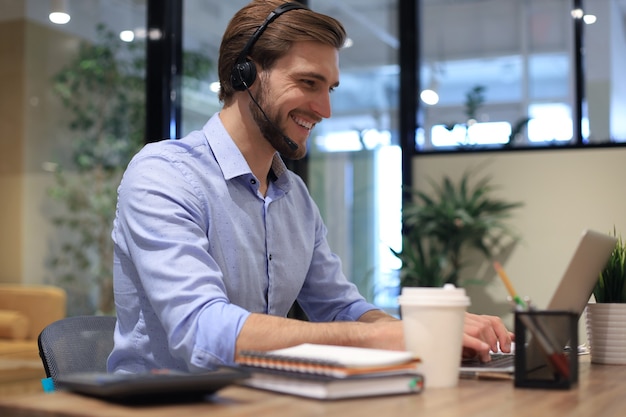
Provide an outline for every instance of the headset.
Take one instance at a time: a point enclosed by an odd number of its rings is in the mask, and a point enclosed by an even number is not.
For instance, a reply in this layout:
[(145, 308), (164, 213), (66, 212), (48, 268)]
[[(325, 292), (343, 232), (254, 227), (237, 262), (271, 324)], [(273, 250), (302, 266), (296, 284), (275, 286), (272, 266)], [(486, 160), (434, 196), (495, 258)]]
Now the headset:
[(270, 13), (261, 26), (260, 25), (250, 38), (239, 55), (232, 70), (230, 79), (232, 87), (238, 91), (245, 91), (253, 84), (257, 75), (256, 65), (248, 57), (249, 53), (256, 42), (269, 25), (272, 22), (282, 14), (292, 10), (303, 9), (309, 9), (301, 4), (293, 2), (288, 2), (279, 6)]

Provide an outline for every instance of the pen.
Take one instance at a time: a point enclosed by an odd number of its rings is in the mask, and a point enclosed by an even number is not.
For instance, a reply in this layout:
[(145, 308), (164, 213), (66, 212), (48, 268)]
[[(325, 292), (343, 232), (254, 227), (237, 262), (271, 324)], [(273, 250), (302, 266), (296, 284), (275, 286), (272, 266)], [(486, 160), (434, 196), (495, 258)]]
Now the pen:
[(477, 372), (471, 372), (464, 371), (460, 373), (460, 378), (467, 379), (474, 379), (497, 380), (510, 380), (514, 378), (512, 374), (500, 372), (483, 372), (485, 371)]

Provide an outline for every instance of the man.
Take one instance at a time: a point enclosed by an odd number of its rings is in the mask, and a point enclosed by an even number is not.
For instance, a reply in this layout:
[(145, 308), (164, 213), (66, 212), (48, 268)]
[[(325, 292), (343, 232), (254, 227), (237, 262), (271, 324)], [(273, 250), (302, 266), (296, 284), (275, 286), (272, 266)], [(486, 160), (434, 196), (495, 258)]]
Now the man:
[[(223, 109), (201, 129), (184, 138), (147, 145), (129, 165), (119, 188), (118, 210), (112, 235), (115, 243), (114, 288), (118, 321), (115, 334), (115, 346), (107, 364), (112, 372), (142, 372), (159, 367), (195, 371), (233, 362), (237, 351), (274, 349), (306, 342), (403, 350), (404, 344), (402, 323), (366, 302), (341, 271), (341, 263), (327, 245), (325, 225), (302, 180), (286, 168), (278, 153), (294, 159), (304, 157), (308, 135), (315, 125), (331, 115), (329, 94), (339, 85), (338, 52), (345, 40), (345, 31), (338, 21), (294, 4), (255, 0), (238, 12), (229, 23), (222, 41), (218, 65)], [(489, 347), (508, 349), (511, 336), (497, 317), (467, 315), (464, 339), (465, 353), (477, 354), (487, 361)], [(311, 320), (307, 322), (285, 318), (286, 314), (296, 299)]]

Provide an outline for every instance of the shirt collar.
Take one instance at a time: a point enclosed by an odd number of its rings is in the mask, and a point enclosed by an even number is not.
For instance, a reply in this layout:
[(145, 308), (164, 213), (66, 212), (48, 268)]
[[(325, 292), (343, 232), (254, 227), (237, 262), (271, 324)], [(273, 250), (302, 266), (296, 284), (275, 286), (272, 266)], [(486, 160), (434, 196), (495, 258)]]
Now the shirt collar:
[[(223, 125), (218, 113), (215, 113), (203, 127), (203, 132), (219, 166), (224, 176), (225, 180), (230, 180), (239, 176), (252, 175), (249, 165)], [(286, 191), (291, 187), (287, 172), (287, 168), (277, 151), (273, 157), (272, 166), (271, 168), (276, 178), (275, 184)]]

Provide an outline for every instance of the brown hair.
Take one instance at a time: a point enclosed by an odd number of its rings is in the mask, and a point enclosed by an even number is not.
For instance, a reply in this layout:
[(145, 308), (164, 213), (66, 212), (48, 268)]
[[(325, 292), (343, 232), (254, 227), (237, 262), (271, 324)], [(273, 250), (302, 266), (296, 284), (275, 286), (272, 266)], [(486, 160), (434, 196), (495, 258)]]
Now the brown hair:
[[(340, 22), (333, 18), (307, 9), (298, 9), (284, 13), (271, 23), (253, 46), (249, 56), (262, 70), (271, 69), (274, 63), (288, 52), (294, 42), (309, 41), (319, 42), (340, 49), (344, 44), (346, 37), (345, 29)], [(230, 80), (230, 75), (239, 55), (254, 32), (264, 21), (272, 11), (286, 1), (280, 0), (254, 0), (238, 11), (230, 21), (225, 31), (220, 48), (218, 62), (218, 72), (220, 83), (219, 98), (225, 105), (229, 105), (235, 92)]]

